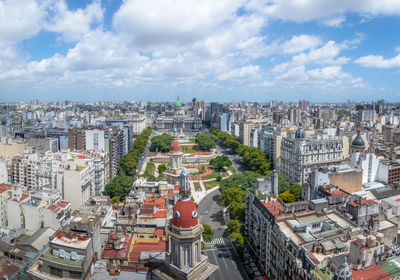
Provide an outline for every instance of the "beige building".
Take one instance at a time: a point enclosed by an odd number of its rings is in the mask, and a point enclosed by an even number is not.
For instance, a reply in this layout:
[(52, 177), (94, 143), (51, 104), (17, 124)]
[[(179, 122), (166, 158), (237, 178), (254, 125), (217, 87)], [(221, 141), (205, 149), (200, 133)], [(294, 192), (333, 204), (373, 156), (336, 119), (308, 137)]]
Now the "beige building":
[(23, 143), (18, 141), (14, 141), (10, 139), (7, 139), (1, 143), (0, 148), (0, 157), (6, 160), (9, 167), (10, 166), (11, 166), (14, 155), (26, 152), (26, 153), (30, 153), (32, 152), (32, 148)]
[(239, 138), (243, 145), (250, 146), (250, 142), (251, 132), (253, 129), (257, 129), (261, 130), (263, 124), (266, 124), (266, 121), (261, 119), (251, 119), (244, 121), (240, 122), (239, 127)]
[(0, 226), (6, 226), (7, 224), (7, 201), (10, 199), (11, 195), (11, 185), (4, 184), (0, 184)]
[(359, 270), (378, 263), (383, 260), (385, 251), (384, 235), (381, 233), (377, 233), (376, 236), (372, 235), (365, 236), (363, 235), (358, 235), (357, 240), (350, 242), (350, 253), (349, 258), (353, 269)]

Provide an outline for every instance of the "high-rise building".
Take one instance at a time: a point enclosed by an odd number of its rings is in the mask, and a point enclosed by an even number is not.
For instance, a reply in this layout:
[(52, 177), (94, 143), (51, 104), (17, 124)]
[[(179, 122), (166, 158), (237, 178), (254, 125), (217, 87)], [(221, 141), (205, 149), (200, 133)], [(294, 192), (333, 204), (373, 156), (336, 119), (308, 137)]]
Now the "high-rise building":
[(84, 129), (74, 128), (70, 129), (68, 129), (68, 147), (71, 151), (78, 150), (85, 150), (86, 148), (86, 141), (85, 136), (86, 138), (86, 133)]

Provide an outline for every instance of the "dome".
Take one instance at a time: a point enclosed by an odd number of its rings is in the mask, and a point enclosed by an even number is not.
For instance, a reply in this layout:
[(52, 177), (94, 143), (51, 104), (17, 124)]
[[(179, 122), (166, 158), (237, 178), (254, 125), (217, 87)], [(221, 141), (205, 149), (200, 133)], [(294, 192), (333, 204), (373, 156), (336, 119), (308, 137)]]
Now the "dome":
[(181, 228), (189, 228), (198, 225), (198, 214), (196, 206), (194, 202), (188, 197), (187, 198), (179, 200), (177, 202), (174, 207), (173, 212), (173, 219), (172, 221), (174, 226)]
[(344, 260), (344, 261), (341, 265), (336, 271), (332, 279), (335, 280), (351, 280), (352, 278), (352, 274), (351, 269), (348, 263), (347, 264), (347, 259), (345, 255)]
[(305, 138), (306, 138), (304, 130), (301, 124), (300, 124), (295, 134), (295, 138), (300, 138), (298, 139)]
[(180, 174), (181, 177), (188, 177), (190, 174), (186, 167), (183, 167), (183, 168)]
[(177, 107), (181, 107), (182, 105), (181, 101), (180, 101), (179, 97), (178, 97), (175, 103), (176, 108)]
[(351, 145), (353, 146), (360, 147), (365, 147), (365, 145), (364, 141), (361, 137), (359, 130), (358, 133), (355, 139), (353, 140)]
[(172, 141), (171, 146), (170, 152), (171, 151), (175, 152), (179, 152), (181, 151), (181, 147), (179, 142), (177, 141)]

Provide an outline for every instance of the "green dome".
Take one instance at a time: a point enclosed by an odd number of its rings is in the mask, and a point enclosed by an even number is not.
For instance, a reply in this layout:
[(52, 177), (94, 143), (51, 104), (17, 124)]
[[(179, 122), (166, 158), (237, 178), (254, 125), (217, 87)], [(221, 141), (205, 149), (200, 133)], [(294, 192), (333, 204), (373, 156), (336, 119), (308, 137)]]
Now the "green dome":
[(181, 107), (182, 105), (181, 101), (179, 99), (179, 97), (178, 97), (175, 103), (176, 107)]

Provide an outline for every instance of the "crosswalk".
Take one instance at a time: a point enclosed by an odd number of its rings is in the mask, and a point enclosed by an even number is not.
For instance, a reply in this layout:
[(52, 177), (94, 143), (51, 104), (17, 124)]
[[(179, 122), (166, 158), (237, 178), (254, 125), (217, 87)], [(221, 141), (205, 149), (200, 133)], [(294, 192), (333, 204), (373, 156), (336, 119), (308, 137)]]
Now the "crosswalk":
[(207, 245), (225, 244), (229, 242), (227, 238), (216, 238), (214, 239), (210, 242), (206, 242)]

